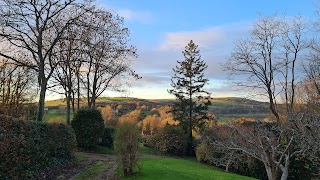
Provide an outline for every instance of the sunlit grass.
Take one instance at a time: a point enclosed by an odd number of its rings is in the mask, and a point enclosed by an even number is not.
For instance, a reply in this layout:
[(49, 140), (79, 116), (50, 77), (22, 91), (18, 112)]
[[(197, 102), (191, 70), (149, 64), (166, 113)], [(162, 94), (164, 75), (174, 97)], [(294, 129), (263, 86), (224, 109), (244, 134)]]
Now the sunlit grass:
[(253, 180), (254, 178), (247, 177), (221, 171), (215, 169), (207, 165), (205, 165), (193, 160), (182, 159), (164, 158), (146, 158), (139, 160), (142, 165), (142, 171), (136, 176), (128, 178), (122, 178), (128, 180), (168, 180), (202, 180), (206, 179), (215, 180)]

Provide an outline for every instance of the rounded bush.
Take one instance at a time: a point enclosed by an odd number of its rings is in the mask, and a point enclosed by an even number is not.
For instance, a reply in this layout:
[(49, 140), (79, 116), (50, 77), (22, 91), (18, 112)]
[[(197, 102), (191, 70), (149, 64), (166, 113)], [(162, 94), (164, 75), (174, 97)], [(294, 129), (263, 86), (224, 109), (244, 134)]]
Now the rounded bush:
[(111, 148), (113, 147), (114, 136), (115, 132), (115, 128), (110, 126), (108, 126), (103, 129), (103, 134), (101, 138), (101, 140), (99, 144), (99, 145)]
[(92, 149), (96, 148), (100, 138), (101, 138), (103, 133), (104, 123), (103, 119), (99, 111), (90, 109), (91, 110), (79, 110), (75, 115), (72, 121), (71, 120), (71, 125), (75, 132), (78, 147), (80, 147), (86, 149)]
[(154, 136), (152, 142), (154, 142), (155, 148), (160, 152), (170, 154), (179, 155), (181, 156), (186, 155), (187, 145), (188, 144), (187, 137), (184, 132), (182, 128), (178, 126), (167, 125), (156, 134)]

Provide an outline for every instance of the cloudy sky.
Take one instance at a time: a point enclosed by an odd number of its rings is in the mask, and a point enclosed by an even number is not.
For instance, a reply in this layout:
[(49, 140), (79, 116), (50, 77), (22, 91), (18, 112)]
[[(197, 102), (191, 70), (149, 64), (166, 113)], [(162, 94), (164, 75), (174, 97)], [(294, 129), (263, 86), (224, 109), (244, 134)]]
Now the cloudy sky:
[(238, 39), (246, 37), (253, 23), (258, 16), (258, 14), (271, 15), (276, 12), (281, 15), (292, 16), (299, 14), (307, 18), (315, 18), (316, 0), (205, 0), (190, 1), (184, 0), (160, 0), (156, 1), (148, 0), (99, 0), (97, 4), (106, 8), (114, 11), (125, 18), (125, 25), (130, 29), (131, 33), (130, 37), (131, 43), (137, 47), (139, 56), (135, 61), (133, 68), (143, 78), (135, 82), (131, 82), (132, 87), (128, 90), (130, 93), (120, 94), (109, 92), (104, 93), (107, 96), (129, 96), (133, 97), (157, 99), (162, 98), (174, 98), (166, 92), (170, 87), (170, 79), (177, 60), (183, 60), (182, 52), (186, 44), (192, 39), (199, 47), (202, 58), (208, 64), (208, 68), (204, 75), (210, 79), (209, 85), (205, 87), (211, 92), (213, 97), (248, 96), (244, 91), (240, 91), (236, 88), (232, 88), (228, 82), (226, 73), (221, 70), (221, 66), (227, 59), (233, 48), (233, 42)]

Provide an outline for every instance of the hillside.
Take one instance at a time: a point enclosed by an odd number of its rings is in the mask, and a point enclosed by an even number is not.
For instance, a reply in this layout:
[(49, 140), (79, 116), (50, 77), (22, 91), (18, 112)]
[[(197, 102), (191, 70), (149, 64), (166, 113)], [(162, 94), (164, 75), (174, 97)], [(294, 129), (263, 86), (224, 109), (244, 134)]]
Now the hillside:
[[(211, 100), (212, 104), (209, 108), (209, 113), (214, 114), (217, 120), (223, 122), (227, 122), (235, 120), (241, 118), (250, 118), (258, 120), (262, 120), (268, 117), (269, 111), (267, 103), (244, 98), (230, 97), (225, 98), (212, 98)], [(172, 105), (175, 100), (171, 99), (154, 99), (150, 100), (146, 99), (141, 99), (129, 97), (99, 97), (97, 100), (97, 107), (103, 107), (107, 105), (111, 105), (113, 107), (117, 107), (121, 105), (122, 109), (122, 114), (135, 110), (139, 106), (145, 106), (144, 114), (148, 114), (152, 108), (158, 108), (163, 106)], [(47, 101), (46, 100), (45, 107), (49, 109), (45, 112), (45, 118), (47, 122), (50, 119), (60, 119), (62, 122), (66, 113), (65, 107), (65, 103), (63, 99)], [(83, 98), (80, 105), (84, 107), (86, 102)]]

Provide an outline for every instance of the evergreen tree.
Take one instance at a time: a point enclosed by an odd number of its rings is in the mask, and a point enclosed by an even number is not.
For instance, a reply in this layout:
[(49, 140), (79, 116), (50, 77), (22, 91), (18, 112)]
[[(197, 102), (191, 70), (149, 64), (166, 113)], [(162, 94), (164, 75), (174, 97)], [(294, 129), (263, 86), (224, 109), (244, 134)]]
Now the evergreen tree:
[(172, 111), (174, 115), (174, 119), (180, 121), (180, 124), (188, 135), (188, 142), (187, 151), (189, 155), (194, 154), (192, 130), (198, 131), (202, 129), (205, 121), (208, 117), (207, 115), (208, 107), (211, 103), (209, 99), (209, 93), (203, 89), (204, 85), (208, 83), (208, 79), (204, 78), (204, 70), (208, 67), (205, 62), (201, 60), (201, 56), (199, 53), (198, 46), (191, 40), (182, 53), (183, 53), (185, 60), (183, 61), (177, 61), (178, 65), (173, 69), (174, 73), (171, 80), (171, 85), (173, 89), (169, 90), (168, 92), (176, 97), (176, 101), (173, 106)]

